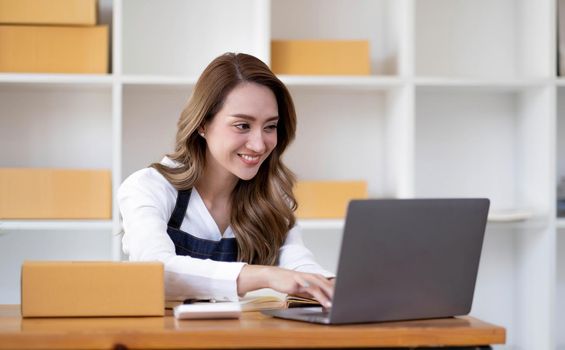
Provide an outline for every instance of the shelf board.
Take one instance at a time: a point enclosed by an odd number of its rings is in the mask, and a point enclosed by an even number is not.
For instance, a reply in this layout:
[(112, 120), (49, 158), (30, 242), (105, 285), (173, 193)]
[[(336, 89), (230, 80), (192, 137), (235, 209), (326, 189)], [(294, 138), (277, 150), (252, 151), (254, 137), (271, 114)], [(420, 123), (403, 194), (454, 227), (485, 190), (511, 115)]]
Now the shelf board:
[(4, 231), (29, 230), (112, 230), (112, 220), (0, 220), (0, 232)]
[[(507, 223), (510, 224), (522, 222), (537, 218), (534, 212), (526, 210), (506, 210), (504, 211), (494, 211), (489, 213), (488, 220), (489, 223), (503, 224)], [(298, 223), (303, 229), (314, 230), (318, 229), (323, 230), (336, 229), (343, 230), (345, 223), (345, 219), (298, 219)], [(565, 219), (563, 219), (563, 227), (565, 227)]]
[(110, 87), (114, 81), (114, 77), (110, 74), (40, 74), (24, 73), (26, 74), (14, 73), (0, 73), (0, 84), (16, 84), (20, 85), (25, 84), (39, 84), (59, 86), (106, 86)]
[(398, 87), (405, 83), (405, 80), (397, 77), (377, 76), (312, 76), (290, 75), (278, 75), (279, 79), (289, 87), (301, 87), (334, 88), (356, 89), (365, 90), (389, 90), (387, 89)]
[(553, 79), (478, 79), (456, 78), (426, 77), (414, 78), (414, 83), (417, 88), (429, 90), (456, 89), (483, 91), (508, 92), (513, 92), (546, 86), (552, 83)]
[(120, 80), (125, 85), (161, 85), (184, 86), (192, 86), (196, 84), (198, 78), (189, 76), (183, 77), (172, 76), (152, 75), (123, 75)]
[[(559, 86), (565, 86), (565, 78), (549, 79), (503, 79), (499, 80), (431, 77), (419, 77), (412, 80), (394, 76), (317, 76), (295, 75), (279, 75), (278, 77), (289, 87), (339, 88), (344, 89), (379, 91), (384, 91), (401, 86), (412, 81), (417, 88), (428, 89), (450, 89), (454, 88), (493, 91), (520, 91), (526, 89), (544, 86), (554, 81)], [(175, 86), (195, 86), (198, 77), (192, 76), (140, 75), (133, 74), (118, 76), (110, 74), (64, 74), (0, 73), (0, 84), (39, 84), (61, 86), (111, 86), (113, 82), (118, 81), (125, 85), (139, 85), (144, 86), (148, 85)]]
[(304, 229), (312, 230), (315, 229), (337, 229), (341, 230), (344, 228), (345, 220), (343, 219), (298, 219), (298, 224)]
[(515, 210), (496, 210), (489, 212), (488, 219), (489, 222), (498, 223), (512, 222), (516, 222), (525, 221), (537, 217), (533, 211), (527, 210), (513, 209)]
[[(359, 76), (302, 76), (280, 75), (279, 77), (288, 87), (315, 87), (338, 88), (370, 90), (385, 90), (399, 86), (404, 82), (401, 79), (393, 77)], [(172, 85), (191, 86), (196, 85), (197, 77), (156, 76), (154, 75), (124, 75), (120, 81), (125, 85)]]

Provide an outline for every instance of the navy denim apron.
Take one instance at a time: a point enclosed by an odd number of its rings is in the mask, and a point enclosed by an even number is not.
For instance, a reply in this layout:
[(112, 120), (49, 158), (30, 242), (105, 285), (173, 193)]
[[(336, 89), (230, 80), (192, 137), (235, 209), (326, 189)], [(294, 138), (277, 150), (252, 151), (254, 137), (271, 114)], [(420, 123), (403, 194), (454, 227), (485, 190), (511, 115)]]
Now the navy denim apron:
[(168, 224), (167, 232), (175, 245), (175, 250), (177, 255), (190, 256), (194, 258), (205, 259), (209, 259), (217, 261), (233, 262), (237, 261), (237, 254), (238, 250), (236, 238), (222, 238), (218, 241), (209, 240), (196, 237), (186, 232), (180, 230), (181, 225), (187, 209), (191, 193), (191, 190), (183, 190), (178, 192), (176, 204)]

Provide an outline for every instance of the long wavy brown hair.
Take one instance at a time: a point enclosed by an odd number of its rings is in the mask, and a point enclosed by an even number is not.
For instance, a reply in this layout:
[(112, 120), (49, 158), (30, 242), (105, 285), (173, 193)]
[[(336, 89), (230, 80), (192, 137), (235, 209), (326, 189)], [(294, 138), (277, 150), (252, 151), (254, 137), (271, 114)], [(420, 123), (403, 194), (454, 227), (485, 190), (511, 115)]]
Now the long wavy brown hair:
[(292, 190), (296, 176), (282, 163), (281, 156), (295, 136), (296, 124), (296, 115), (293, 101), (286, 87), (260, 59), (247, 54), (226, 53), (216, 58), (207, 66), (197, 82), (192, 94), (179, 119), (174, 153), (167, 156), (182, 165), (178, 167), (168, 167), (156, 162), (150, 165), (157, 170), (178, 190), (192, 189), (202, 175), (206, 160), (206, 140), (198, 135), (198, 128), (213, 118), (221, 108), (226, 97), (239, 83), (252, 82), (267, 87), (274, 93), (278, 106), (279, 123), (277, 129), (277, 146), (259, 168), (257, 175), (253, 179), (246, 181), (240, 179), (231, 195), (231, 206), (230, 223), (238, 243), (238, 260), (254, 264), (273, 265), (277, 262), (279, 249), (283, 244), (289, 230), (294, 226), (296, 203)]

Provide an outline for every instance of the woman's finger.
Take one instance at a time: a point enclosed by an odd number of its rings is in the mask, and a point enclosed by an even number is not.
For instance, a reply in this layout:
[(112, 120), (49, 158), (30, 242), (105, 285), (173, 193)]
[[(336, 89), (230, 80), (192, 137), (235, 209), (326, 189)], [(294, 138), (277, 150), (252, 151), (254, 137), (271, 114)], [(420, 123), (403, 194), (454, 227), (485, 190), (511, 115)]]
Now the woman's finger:
[(327, 280), (318, 278), (316, 275), (308, 274), (298, 282), (301, 286), (303, 291), (306, 292), (321, 303), (325, 307), (331, 307), (331, 302), (333, 291)]
[(330, 281), (321, 275), (311, 275), (315, 280), (316, 286), (317, 284), (330, 300), (333, 299), (333, 289), (334, 291), (333, 285)]
[(318, 285), (310, 285), (307, 290), (309, 294), (310, 294), (323, 306), (327, 308), (331, 307), (331, 300), (329, 299)]
[(334, 283), (323, 276), (320, 275), (320, 279), (321, 279), (324, 290), (326, 292), (330, 299), (333, 299), (334, 291)]

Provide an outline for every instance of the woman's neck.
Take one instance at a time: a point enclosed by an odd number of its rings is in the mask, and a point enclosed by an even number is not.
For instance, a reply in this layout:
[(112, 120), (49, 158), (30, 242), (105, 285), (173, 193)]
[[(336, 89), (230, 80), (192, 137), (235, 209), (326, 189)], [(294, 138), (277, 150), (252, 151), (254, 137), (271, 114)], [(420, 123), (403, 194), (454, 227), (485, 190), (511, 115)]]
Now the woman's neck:
[(210, 208), (222, 203), (229, 202), (229, 199), (239, 179), (235, 175), (220, 167), (214, 166), (210, 161), (206, 166), (200, 179), (195, 185), (196, 188), (201, 197)]
[(195, 186), (203, 202), (218, 228), (222, 236), (230, 224), (231, 200), (231, 194), (237, 183), (238, 178), (223, 168), (206, 167), (202, 175), (201, 179), (197, 182)]

